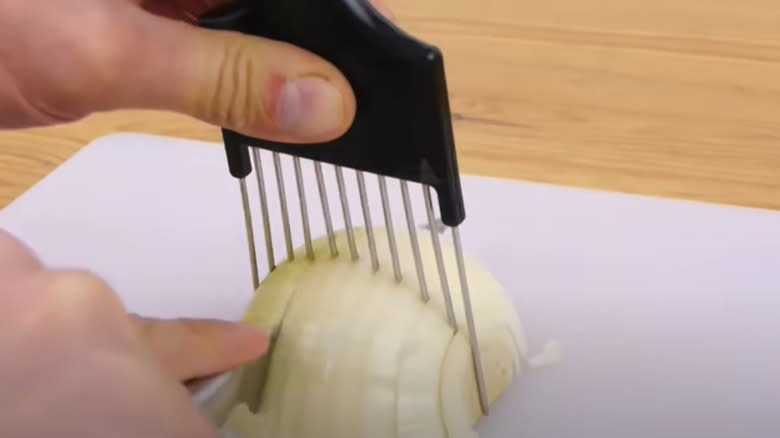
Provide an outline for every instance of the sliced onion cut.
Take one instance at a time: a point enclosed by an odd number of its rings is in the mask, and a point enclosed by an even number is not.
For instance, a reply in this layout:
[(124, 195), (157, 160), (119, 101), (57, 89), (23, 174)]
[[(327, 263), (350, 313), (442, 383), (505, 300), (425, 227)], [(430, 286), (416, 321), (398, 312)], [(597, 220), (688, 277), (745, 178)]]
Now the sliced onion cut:
[[(423, 263), (431, 299), (426, 303), (421, 300), (408, 234), (399, 229), (396, 233), (403, 277), (400, 283), (394, 279), (385, 229), (374, 229), (382, 270), (372, 272), (365, 231), (357, 228), (354, 240), (362, 257), (356, 261), (351, 260), (345, 232), (335, 234), (340, 256), (332, 257), (325, 237), (314, 242), (315, 260), (306, 259), (303, 247), (297, 250), (295, 259), (279, 265), (264, 281), (245, 312), (244, 322), (271, 329), (280, 327), (258, 413), (253, 415), (244, 405), (235, 407), (225, 425), (242, 438), (366, 438), (477, 438), (474, 426), (481, 417), (453, 247), (442, 241), (446, 270), (459, 326), (449, 326), (430, 235), (419, 233)], [(496, 280), (477, 261), (470, 258), (465, 262), (490, 403), (495, 403), (521, 372), (527, 345), (516, 311)]]

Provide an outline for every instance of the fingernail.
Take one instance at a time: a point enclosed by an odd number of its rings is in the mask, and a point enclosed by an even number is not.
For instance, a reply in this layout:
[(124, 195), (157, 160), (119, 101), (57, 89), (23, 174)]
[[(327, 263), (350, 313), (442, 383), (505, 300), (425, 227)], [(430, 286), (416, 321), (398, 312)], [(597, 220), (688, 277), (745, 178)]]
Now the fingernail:
[(320, 78), (303, 78), (289, 81), (282, 87), (277, 108), (277, 118), (279, 125), (287, 134), (301, 139), (314, 140), (334, 135), (342, 127), (344, 116), (343, 100), (340, 91), (329, 82)]

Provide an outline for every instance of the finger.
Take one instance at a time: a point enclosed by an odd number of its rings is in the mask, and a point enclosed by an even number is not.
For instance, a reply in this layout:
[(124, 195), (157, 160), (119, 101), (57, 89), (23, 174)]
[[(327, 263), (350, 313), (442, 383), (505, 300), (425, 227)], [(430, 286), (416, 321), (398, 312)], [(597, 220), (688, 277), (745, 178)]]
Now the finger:
[(236, 0), (146, 0), (141, 2), (141, 6), (148, 11), (152, 13), (170, 18), (177, 19), (193, 23), (197, 21), (197, 18), (214, 9), (231, 3)]
[(14, 276), (39, 269), (41, 265), (34, 253), (20, 241), (4, 230), (0, 229), (0, 279), (9, 279)]
[(180, 381), (217, 374), (259, 358), (267, 352), (269, 342), (267, 334), (258, 328), (228, 322), (190, 319), (160, 320), (136, 317), (136, 326), (142, 340), (158, 359), (165, 370)]
[(143, 378), (143, 382), (138, 383), (155, 389), (148, 394), (150, 403), (156, 405), (151, 408), (157, 408), (161, 417), (157, 417), (164, 423), (165, 438), (218, 438), (214, 425), (201, 413), (193, 403), (192, 396), (189, 390), (178, 382), (172, 381), (167, 373), (163, 372), (153, 358), (143, 362), (147, 366)]
[[(231, 3), (236, 0), (130, 0), (137, 3), (139, 1), (143, 8), (153, 13), (170, 18), (179, 19), (192, 22), (198, 17), (215, 8)], [(395, 18), (392, 12), (383, 0), (369, 0), (369, 3), (379, 12), (389, 19), (394, 20)]]
[(384, 0), (369, 0), (370, 4), (380, 13), (388, 19), (395, 22), (395, 16), (388, 6), (386, 4)]
[(180, 6), (178, 4), (167, 1), (155, 1), (143, 6), (144, 9), (153, 14), (177, 20), (185, 21), (193, 23), (197, 21), (196, 16), (191, 14)]
[(305, 143), (331, 140), (343, 134), (351, 124), (355, 114), (355, 99), (348, 82), (333, 65), (314, 55), (292, 45), (233, 32), (213, 31), (156, 16), (134, 7), (125, 15), (119, 38), (121, 56), (111, 61), (121, 64), (113, 67), (122, 72), (133, 71), (132, 81), (124, 75), (115, 79), (120, 84), (103, 97), (111, 108), (135, 107), (169, 110), (184, 113), (216, 125), (226, 127), (245, 134), (272, 140), (294, 143)]
[(198, 410), (197, 406), (193, 404), (192, 395), (186, 387), (177, 382), (173, 382), (167, 374), (160, 371), (159, 367), (153, 361), (149, 365), (147, 379), (148, 383), (158, 388), (154, 393), (158, 406), (163, 409), (164, 421), (172, 421), (168, 425), (165, 436), (167, 438), (219, 438), (213, 424)]

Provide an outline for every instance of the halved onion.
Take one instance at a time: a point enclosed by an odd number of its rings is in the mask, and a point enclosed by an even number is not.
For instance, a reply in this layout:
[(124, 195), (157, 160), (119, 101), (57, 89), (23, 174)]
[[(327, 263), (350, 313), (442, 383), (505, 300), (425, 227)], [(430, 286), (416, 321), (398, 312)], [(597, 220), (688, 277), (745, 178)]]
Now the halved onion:
[[(224, 426), (242, 438), (369, 438), (477, 438), (473, 427), (481, 417), (453, 247), (442, 241), (447, 274), (459, 327), (456, 331), (449, 324), (429, 233), (419, 232), (424, 268), (431, 298), (427, 303), (421, 299), (410, 242), (404, 229), (396, 232), (403, 276), (401, 283), (394, 280), (386, 230), (374, 229), (382, 270), (372, 272), (365, 230), (355, 229), (355, 240), (362, 258), (352, 262), (344, 231), (336, 234), (339, 256), (330, 256), (326, 237), (314, 241), (315, 261), (308, 260), (302, 247), (297, 250), (295, 259), (282, 264), (266, 278), (246, 310), (244, 321), (261, 327), (282, 329), (270, 358), (268, 378), (257, 415), (237, 405)], [(491, 404), (496, 402), (521, 371), (527, 343), (514, 307), (493, 276), (474, 259), (465, 260), (477, 332)]]

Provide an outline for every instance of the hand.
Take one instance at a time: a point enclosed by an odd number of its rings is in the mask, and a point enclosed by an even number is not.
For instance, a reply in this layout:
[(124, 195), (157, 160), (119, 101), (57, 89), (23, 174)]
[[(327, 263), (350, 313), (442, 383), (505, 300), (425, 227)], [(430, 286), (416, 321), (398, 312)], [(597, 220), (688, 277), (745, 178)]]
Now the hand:
[[(341, 136), (351, 124), (355, 113), (354, 96), (347, 81), (333, 65), (310, 53), (287, 44), (231, 32), (208, 30), (193, 25), (193, 19), (227, 0), (0, 0), (0, 128), (19, 128), (73, 121), (99, 111), (135, 108), (175, 111), (252, 136), (294, 143), (325, 141)], [(378, 0), (371, 0), (380, 12), (390, 15)]]
[(6, 234), (0, 233), (0, 435), (4, 438), (54, 437), (69, 438), (97, 437), (130, 438), (217, 438), (214, 429), (193, 407), (183, 381), (218, 373), (247, 362), (264, 354), (268, 346), (268, 336), (255, 329), (227, 323), (202, 321), (153, 321), (128, 315), (108, 286), (95, 276), (82, 272), (51, 271), (43, 267), (29, 250)]

